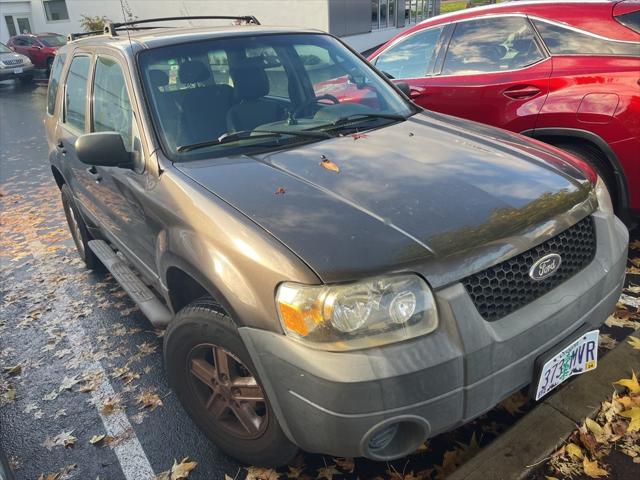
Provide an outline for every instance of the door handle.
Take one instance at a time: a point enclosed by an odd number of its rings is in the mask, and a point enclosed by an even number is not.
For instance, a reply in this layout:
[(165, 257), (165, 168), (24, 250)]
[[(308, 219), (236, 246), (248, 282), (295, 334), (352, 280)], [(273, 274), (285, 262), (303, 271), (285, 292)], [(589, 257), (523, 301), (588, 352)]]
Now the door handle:
[(86, 170), (89, 175), (93, 178), (96, 183), (101, 183), (99, 182), (103, 179), (102, 178), (99, 172), (94, 165), (90, 167), (86, 169)]
[(541, 89), (535, 86), (531, 85), (519, 85), (517, 86), (511, 87), (505, 90), (503, 93), (506, 97), (514, 99), (526, 99), (531, 98), (537, 95), (541, 92)]
[(410, 98), (413, 99), (418, 98), (418, 97), (427, 95), (427, 89), (425, 88), (418, 88), (412, 87), (410, 90)]

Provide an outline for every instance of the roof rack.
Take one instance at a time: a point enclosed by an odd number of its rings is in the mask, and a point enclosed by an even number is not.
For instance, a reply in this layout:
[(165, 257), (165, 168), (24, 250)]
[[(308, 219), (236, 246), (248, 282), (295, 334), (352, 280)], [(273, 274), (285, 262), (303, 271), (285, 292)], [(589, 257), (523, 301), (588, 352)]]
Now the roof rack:
[[(130, 21), (126, 22), (108, 22), (104, 28), (104, 34), (113, 36), (117, 36), (117, 31), (123, 29), (122, 27), (133, 27), (132, 29), (137, 29), (137, 25), (148, 23), (182, 20), (182, 21), (195, 20), (218, 19), (227, 20), (238, 20), (246, 22), (248, 24), (260, 25), (260, 23), (255, 16), (194, 16), (172, 17), (163, 17)], [(161, 28), (159, 27), (146, 27), (149, 28)], [(140, 29), (145, 29), (144, 27)]]
[(226, 20), (238, 20), (246, 22), (248, 24), (261, 25), (255, 16), (250, 15), (248, 16), (193, 16), (171, 17), (163, 17), (137, 20), (125, 22), (107, 22), (102, 30), (67, 34), (67, 39), (69, 42), (84, 37), (103, 34), (113, 36), (118, 36), (118, 31), (130, 29), (135, 30), (145, 30), (159, 28), (154, 26), (144, 27), (137, 27), (141, 24), (169, 21), (176, 21), (180, 20), (184, 21), (193, 20), (219, 19)]

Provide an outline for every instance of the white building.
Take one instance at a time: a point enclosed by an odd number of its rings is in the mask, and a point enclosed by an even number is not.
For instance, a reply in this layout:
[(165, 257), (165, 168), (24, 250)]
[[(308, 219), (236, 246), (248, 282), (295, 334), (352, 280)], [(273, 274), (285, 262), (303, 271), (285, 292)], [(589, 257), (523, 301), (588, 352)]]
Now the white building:
[[(138, 18), (191, 15), (254, 15), (264, 25), (286, 25), (308, 27), (321, 29), (343, 38), (357, 50), (363, 51), (383, 43), (413, 24), (434, 15), (439, 11), (440, 0), (122, 0), (125, 11)], [(18, 33), (30, 32), (34, 33), (53, 32), (64, 34), (82, 31), (80, 21), (82, 16), (105, 16), (113, 21), (123, 21), (124, 14), (120, 0), (0, 0), (0, 41), (5, 42), (9, 37)]]

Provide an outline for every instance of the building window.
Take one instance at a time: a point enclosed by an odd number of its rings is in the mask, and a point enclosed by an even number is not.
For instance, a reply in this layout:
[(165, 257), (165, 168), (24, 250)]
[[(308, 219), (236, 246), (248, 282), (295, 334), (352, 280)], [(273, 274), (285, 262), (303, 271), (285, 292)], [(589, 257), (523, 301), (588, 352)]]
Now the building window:
[(66, 4), (66, 0), (43, 0), (44, 7), (46, 15), (48, 21), (67, 20), (69, 19), (69, 17)]
[(434, 15), (435, 0), (405, 0), (405, 25), (417, 23)]
[(372, 12), (372, 30), (396, 26), (396, 0), (372, 0), (371, 4)]
[(14, 22), (13, 17), (9, 15), (4, 16), (9, 33), (10, 36), (14, 36), (18, 34), (17, 33)]

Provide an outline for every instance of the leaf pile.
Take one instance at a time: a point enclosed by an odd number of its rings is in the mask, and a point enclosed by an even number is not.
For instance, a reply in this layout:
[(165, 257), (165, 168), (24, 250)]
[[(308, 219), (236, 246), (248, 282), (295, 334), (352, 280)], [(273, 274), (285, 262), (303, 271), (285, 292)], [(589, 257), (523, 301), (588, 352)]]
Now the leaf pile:
[(612, 448), (616, 448), (631, 458), (634, 463), (640, 464), (640, 386), (636, 374), (632, 372), (631, 378), (622, 379), (615, 383), (625, 388), (621, 393), (614, 391), (611, 401), (604, 401), (594, 419), (587, 418), (579, 428), (571, 434), (567, 443), (560, 448), (552, 455), (549, 465), (554, 473), (564, 478), (569, 478), (583, 474), (592, 478), (600, 478), (607, 477), (610, 473), (605, 462), (606, 458), (611, 452)]

